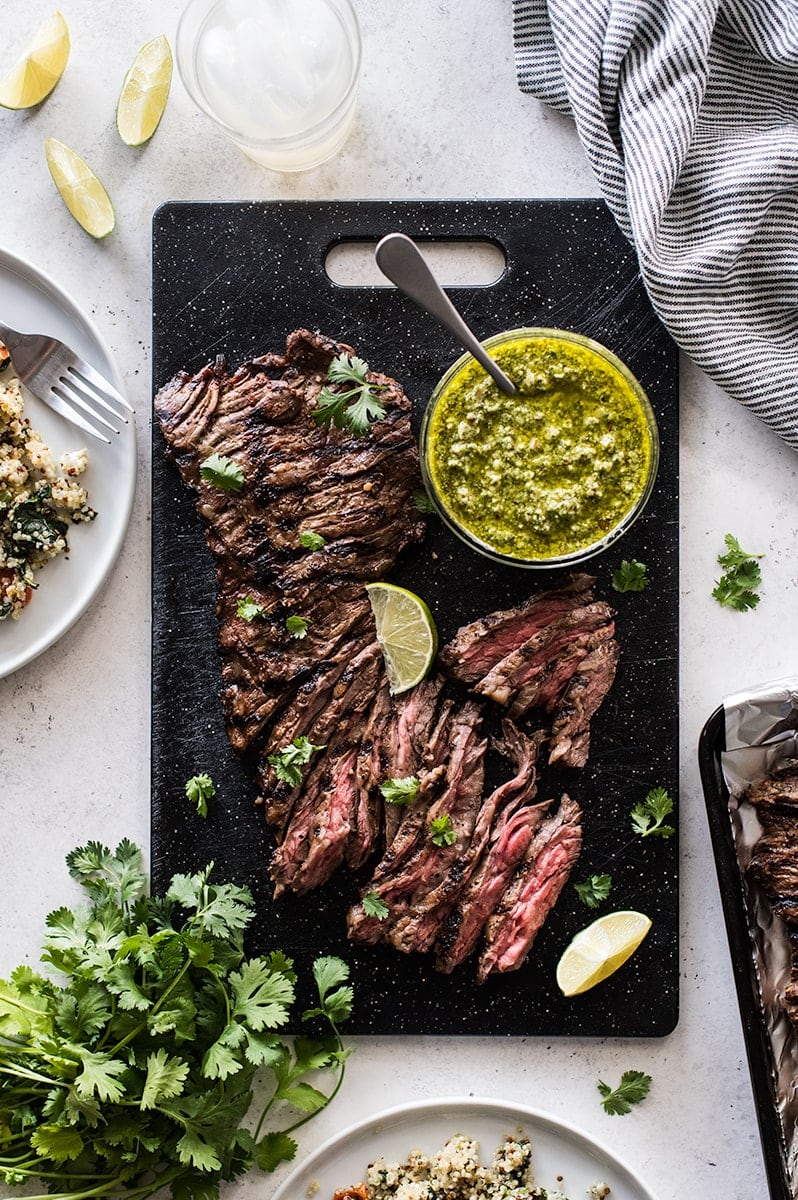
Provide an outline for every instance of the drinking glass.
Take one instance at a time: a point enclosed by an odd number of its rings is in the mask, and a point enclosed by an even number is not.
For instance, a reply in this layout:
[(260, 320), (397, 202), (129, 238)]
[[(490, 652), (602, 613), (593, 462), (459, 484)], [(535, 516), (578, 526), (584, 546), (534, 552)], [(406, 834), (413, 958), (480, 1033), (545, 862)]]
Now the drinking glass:
[(349, 0), (190, 0), (180, 19), (175, 40), (178, 71), (191, 98), (250, 158), (267, 168), (283, 172), (306, 171), (326, 161), (339, 151), (352, 127), (361, 65), (361, 41), (356, 13)]

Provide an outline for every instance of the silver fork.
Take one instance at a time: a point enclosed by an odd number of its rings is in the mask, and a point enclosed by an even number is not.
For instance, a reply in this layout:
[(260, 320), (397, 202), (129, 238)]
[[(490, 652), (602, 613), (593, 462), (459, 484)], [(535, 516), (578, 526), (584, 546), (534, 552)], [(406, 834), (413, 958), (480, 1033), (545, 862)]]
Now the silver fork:
[(86, 432), (109, 444), (111, 440), (102, 429), (119, 434), (118, 422), (129, 423), (125, 412), (133, 413), (133, 409), (123, 395), (99, 372), (58, 339), (42, 335), (21, 333), (0, 322), (0, 339), (8, 349), (16, 375), (37, 398)]

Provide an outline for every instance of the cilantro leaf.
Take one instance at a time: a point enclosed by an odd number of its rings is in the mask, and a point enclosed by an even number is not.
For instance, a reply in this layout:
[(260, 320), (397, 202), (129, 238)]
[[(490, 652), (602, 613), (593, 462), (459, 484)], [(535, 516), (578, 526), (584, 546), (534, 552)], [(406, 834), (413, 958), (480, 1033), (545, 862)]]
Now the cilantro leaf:
[(445, 814), (435, 818), (430, 822), (429, 829), (430, 838), (434, 845), (441, 847), (450, 846), (456, 842), (457, 836), (452, 824), (451, 815)]
[(285, 621), (285, 627), (290, 636), (300, 640), (305, 638), (309, 627), (311, 623), (310, 619), (297, 615), (289, 615)]
[(266, 961), (253, 960), (243, 965), (240, 971), (231, 973), (229, 980), (234, 998), (233, 1016), (241, 1018), (251, 1030), (259, 1031), (265, 1028), (273, 1029), (286, 1023), (294, 996), (293, 984), (279, 971), (274, 971)]
[(757, 591), (762, 582), (761, 569), (757, 560), (765, 556), (758, 554), (753, 554), (743, 550), (738, 540), (732, 534), (726, 534), (724, 540), (726, 547), (726, 552), (718, 556), (717, 561), (725, 571), (717, 581), (711, 595), (722, 606), (731, 608), (737, 611), (745, 611), (755, 608), (761, 599)]
[(632, 1070), (623, 1071), (619, 1085), (614, 1089), (602, 1081), (598, 1081), (597, 1087), (602, 1097), (601, 1104), (605, 1111), (611, 1115), (625, 1115), (629, 1113), (633, 1105), (642, 1101), (649, 1093), (652, 1082), (652, 1077), (640, 1071)]
[(260, 1169), (266, 1172), (273, 1172), (281, 1162), (294, 1160), (297, 1149), (297, 1143), (287, 1132), (269, 1132), (257, 1143), (256, 1162)]
[(210, 776), (206, 773), (200, 773), (187, 780), (185, 787), (185, 793), (190, 802), (195, 804), (198, 815), (206, 818), (208, 813), (207, 801), (216, 794), (216, 788)]
[(181, 1058), (171, 1055), (162, 1047), (148, 1055), (146, 1066), (146, 1075), (140, 1101), (141, 1109), (153, 1108), (159, 1100), (182, 1094), (190, 1066)]
[(302, 530), (299, 535), (299, 545), (312, 551), (316, 551), (322, 548), (326, 545), (326, 540), (323, 536), (316, 532), (311, 530)]
[(376, 918), (381, 921), (387, 918), (389, 914), (389, 907), (376, 891), (370, 891), (363, 896), (362, 901), (363, 909), (367, 916)]
[(200, 464), (200, 475), (202, 479), (219, 488), (238, 492), (242, 490), (245, 478), (242, 467), (235, 461), (225, 456), (213, 453)]
[(278, 780), (286, 783), (293, 788), (297, 787), (301, 784), (303, 776), (303, 768), (310, 760), (313, 754), (324, 749), (324, 745), (313, 745), (305, 735), (298, 737), (275, 753), (268, 755), (268, 762), (273, 767)]
[(252, 596), (238, 597), (236, 609), (236, 615), (249, 623), (259, 617), (265, 617), (265, 611), (263, 606), (255, 602)]
[(432, 500), (424, 487), (412, 491), (412, 499), (415, 506), (420, 512), (427, 514), (437, 514), (437, 510)]
[(650, 582), (647, 573), (647, 565), (632, 558), (631, 560), (622, 560), (620, 567), (614, 572), (611, 582), (614, 589), (620, 593), (642, 591)]
[(574, 884), (574, 888), (583, 904), (592, 909), (599, 907), (600, 903), (609, 896), (612, 884), (611, 876), (608, 874), (594, 875), (583, 882)]
[(395, 778), (390, 778), (380, 785), (380, 791), (384, 799), (389, 803), (404, 806), (411, 805), (418, 792), (420, 785), (420, 779), (414, 775), (409, 777)]
[(643, 801), (635, 805), (631, 811), (632, 829), (642, 837), (653, 836), (667, 838), (673, 835), (675, 831), (674, 826), (663, 824), (664, 818), (673, 811), (673, 801), (665, 789), (657, 786), (649, 791)]
[(328, 369), (328, 379), (330, 383), (342, 385), (352, 384), (346, 391), (335, 391), (326, 386), (320, 391), (317, 400), (318, 407), (312, 414), (317, 424), (339, 428), (347, 427), (358, 436), (365, 434), (369, 431), (371, 423), (384, 417), (385, 409), (378, 394), (388, 386), (370, 383), (367, 378), (369, 368), (367, 363), (358, 357), (341, 354), (332, 360)]

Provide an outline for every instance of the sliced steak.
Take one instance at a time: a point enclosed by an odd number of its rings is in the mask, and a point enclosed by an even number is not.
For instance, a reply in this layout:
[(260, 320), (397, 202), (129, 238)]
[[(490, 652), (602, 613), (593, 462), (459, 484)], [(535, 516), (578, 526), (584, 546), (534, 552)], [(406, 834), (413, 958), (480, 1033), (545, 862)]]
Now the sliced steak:
[(583, 661), (569, 683), (554, 712), (549, 760), (550, 764), (559, 763), (572, 767), (583, 767), (587, 761), (590, 741), (590, 721), (607, 694), (614, 680), (620, 653), (618, 643), (613, 639), (597, 646)]
[[(539, 682), (541, 677), (554, 672), (560, 659), (564, 657), (574, 641), (594, 632), (609, 625), (611, 637), (613, 610), (602, 600), (588, 605), (574, 608), (551, 622), (525, 641), (515, 650), (496, 664), (476, 685), (475, 690), (502, 705), (509, 705), (521, 690)], [(564, 687), (570, 676), (562, 680)], [(573, 661), (573, 671), (579, 662)], [(531, 705), (527, 704), (523, 711)]]
[(560, 894), (580, 853), (582, 837), (580, 808), (567, 795), (563, 795), (558, 812), (544, 821), (532, 840), (520, 865), (485, 930), (485, 946), (480, 956), (477, 974), (477, 981), (482, 984), (491, 973), (515, 970), (524, 962), (536, 936)]
[(578, 574), (568, 578), (561, 587), (536, 594), (517, 607), (492, 613), (460, 628), (455, 636), (440, 652), (440, 660), (454, 678), (467, 683), (473, 683), (482, 678), (501, 660), (556, 619), (575, 608), (583, 606), (593, 600), (592, 590), (595, 580), (591, 575)]

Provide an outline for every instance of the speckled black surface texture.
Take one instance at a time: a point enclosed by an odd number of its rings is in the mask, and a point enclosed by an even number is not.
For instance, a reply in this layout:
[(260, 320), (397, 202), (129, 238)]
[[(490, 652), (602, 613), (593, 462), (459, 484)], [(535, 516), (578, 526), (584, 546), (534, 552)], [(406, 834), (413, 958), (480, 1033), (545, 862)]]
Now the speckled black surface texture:
[[(349, 1032), (653, 1037), (671, 1032), (678, 1018), (678, 838), (641, 840), (630, 830), (629, 809), (657, 784), (678, 795), (678, 360), (676, 348), (654, 314), (637, 271), (634, 254), (600, 201), (277, 202), (230, 204), (166, 204), (155, 213), (153, 255), (154, 389), (182, 368), (192, 372), (221, 352), (232, 366), (266, 350), (282, 350), (287, 332), (303, 324), (349, 343), (375, 367), (399, 378), (414, 401), (416, 426), (433, 383), (460, 352), (450, 336), (391, 288), (342, 288), (329, 282), (322, 263), (330, 246), (344, 239), (375, 239), (396, 229), (418, 238), (493, 238), (507, 253), (507, 272), (491, 288), (451, 288), (454, 301), (481, 337), (522, 325), (562, 326), (595, 337), (624, 359), (646, 388), (659, 421), (663, 455), (654, 494), (643, 517), (613, 548), (591, 562), (599, 594), (615, 605), (622, 658), (615, 684), (593, 724), (592, 750), (586, 770), (543, 771), (541, 796), (568, 790), (583, 805), (585, 845), (572, 880), (608, 870), (614, 879), (610, 908), (638, 908), (653, 917), (653, 930), (635, 955), (615, 976), (584, 996), (564, 1000), (553, 981), (557, 959), (571, 936), (594, 917), (568, 886), (521, 970), (476, 986), (472, 961), (447, 978), (434, 973), (429, 957), (406, 956), (384, 948), (355, 948), (346, 941), (344, 913), (358, 881), (340, 873), (326, 888), (304, 897), (272, 901), (266, 872), (272, 841), (253, 802), (255, 791), (227, 741), (220, 708), (213, 571), (192, 498), (164, 457), (160, 431), (153, 432), (153, 572), (152, 863), (154, 888), (163, 889), (174, 871), (193, 870), (214, 859), (218, 876), (251, 886), (259, 913), (251, 931), (250, 950), (282, 947), (304, 969), (317, 952), (342, 954), (351, 964), (358, 999)], [(427, 598), (444, 640), (465, 620), (520, 599), (558, 575), (499, 568), (469, 552), (434, 519), (425, 542), (404, 560), (395, 578)], [(652, 583), (642, 594), (616, 595), (609, 584), (620, 559), (633, 556), (647, 563)], [(205, 769), (219, 786), (206, 821), (198, 818), (182, 792), (185, 779)]]

